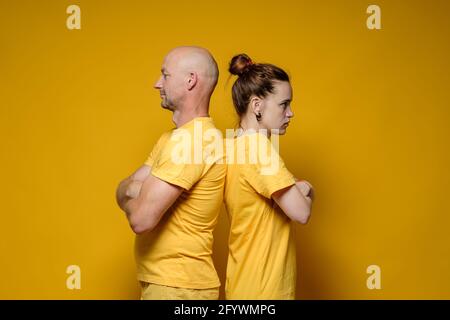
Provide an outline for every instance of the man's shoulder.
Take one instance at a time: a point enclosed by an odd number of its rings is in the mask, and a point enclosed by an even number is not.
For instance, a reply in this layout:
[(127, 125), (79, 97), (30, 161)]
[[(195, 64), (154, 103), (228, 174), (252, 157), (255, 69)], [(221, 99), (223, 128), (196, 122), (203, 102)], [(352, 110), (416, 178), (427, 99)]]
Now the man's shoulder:
[(170, 140), (171, 137), (174, 130), (175, 129), (171, 129), (166, 131), (161, 134), (158, 140), (158, 143), (164, 142), (168, 140)]

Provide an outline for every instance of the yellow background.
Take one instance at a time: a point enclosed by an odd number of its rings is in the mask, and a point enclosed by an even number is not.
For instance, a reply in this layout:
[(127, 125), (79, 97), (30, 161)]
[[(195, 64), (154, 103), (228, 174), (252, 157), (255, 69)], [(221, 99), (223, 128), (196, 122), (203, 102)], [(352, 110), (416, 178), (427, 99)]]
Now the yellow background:
[[(295, 116), (286, 136), (281, 139), (281, 153), (291, 171), (297, 176), (308, 180), (315, 186), (317, 197), (309, 225), (297, 227), (298, 261), (298, 298), (339, 299), (450, 298), (449, 171), (449, 75), (450, 1), (260, 1), (49, 1), (2, 1), (0, 7), (1, 216), (0, 233), (0, 299), (135, 299), (139, 296), (133, 257), (133, 234), (114, 199), (117, 183), (143, 163), (159, 135), (172, 126), (171, 113), (161, 109), (159, 94), (151, 87), (158, 77), (162, 60), (167, 51), (178, 45), (192, 44), (207, 47), (219, 63), (221, 76), (212, 100), (211, 114), (220, 129), (232, 128), (236, 122), (230, 94), (233, 79), (228, 82), (227, 64), (234, 54), (245, 52), (258, 62), (270, 62), (285, 68), (292, 77)], [(215, 262), (223, 283), (226, 263), (228, 221), (223, 212), (216, 233)], [(371, 3), (381, 6), (382, 30), (368, 30), (366, 9)], [(81, 30), (68, 30), (66, 7), (75, 3), (81, 7)], [(373, 263), (381, 267), (381, 290), (368, 290), (366, 268)], [(68, 290), (66, 268), (72, 264), (81, 266), (81, 290)]]

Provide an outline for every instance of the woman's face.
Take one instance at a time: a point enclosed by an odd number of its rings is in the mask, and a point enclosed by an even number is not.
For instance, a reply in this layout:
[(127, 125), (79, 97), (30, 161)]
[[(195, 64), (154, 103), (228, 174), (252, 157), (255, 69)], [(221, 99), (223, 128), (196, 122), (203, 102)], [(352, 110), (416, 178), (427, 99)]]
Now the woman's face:
[(291, 118), (294, 116), (290, 104), (292, 100), (292, 89), (290, 83), (286, 81), (274, 81), (274, 89), (272, 94), (268, 94), (265, 98), (261, 100), (261, 121), (259, 121), (260, 128), (268, 129), (269, 133), (271, 129), (278, 129), (280, 135), (285, 134)]

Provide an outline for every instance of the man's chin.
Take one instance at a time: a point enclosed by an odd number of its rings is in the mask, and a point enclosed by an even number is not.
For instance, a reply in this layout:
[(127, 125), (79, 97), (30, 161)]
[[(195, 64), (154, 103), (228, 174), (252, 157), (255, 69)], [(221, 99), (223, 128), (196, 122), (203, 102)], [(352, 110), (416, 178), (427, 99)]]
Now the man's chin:
[(167, 110), (172, 111), (174, 110), (172, 106), (171, 108), (171, 106), (166, 104), (162, 102), (161, 105), (162, 108)]

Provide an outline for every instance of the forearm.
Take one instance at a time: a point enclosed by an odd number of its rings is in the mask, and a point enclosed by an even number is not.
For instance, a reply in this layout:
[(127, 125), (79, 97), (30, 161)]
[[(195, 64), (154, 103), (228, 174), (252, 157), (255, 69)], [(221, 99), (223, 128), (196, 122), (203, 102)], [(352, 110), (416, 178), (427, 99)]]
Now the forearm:
[(301, 186), (300, 187), (298, 183), (296, 183), (296, 186), (298, 190), (299, 190), (301, 195), (305, 200), (306, 204), (308, 205), (309, 209), (311, 208), (313, 200), (312, 194), (312, 190), (310, 190), (306, 195), (305, 193)]
[(146, 165), (144, 165), (137, 170), (129, 177), (122, 181), (119, 185), (116, 191), (116, 200), (120, 208), (125, 211), (125, 206), (128, 201), (135, 198), (139, 195), (140, 189), (142, 184), (148, 176), (152, 168)]
[(297, 184), (296, 185), (296, 191), (295, 201), (293, 198), (291, 203), (292, 207), (292, 211), (296, 211), (295, 217), (296, 216), (295, 220), (304, 224), (308, 221), (311, 213), (312, 199), (303, 193), (301, 189), (299, 188)]
[(117, 201), (121, 209), (123, 210), (130, 225), (133, 230), (136, 231), (138, 227), (143, 225), (143, 221), (145, 221), (145, 217), (143, 213), (145, 212), (145, 208), (143, 208), (143, 200), (137, 197), (130, 197), (130, 185), (137, 182), (136, 180), (132, 180), (132, 176), (126, 180), (122, 181), (118, 188), (117, 193)]
[(291, 220), (304, 224), (308, 221), (310, 214), (311, 200), (306, 197), (296, 186), (293, 185), (291, 186), (273, 193), (272, 197), (281, 209)]
[(132, 229), (136, 231), (138, 229), (147, 229), (149, 225), (153, 225), (153, 218), (145, 200), (138, 198), (134, 199), (130, 198), (124, 202), (124, 207), (123, 209), (125, 213), (129, 223)]
[(157, 225), (164, 214), (181, 194), (184, 190), (182, 188), (168, 183), (150, 175), (145, 181), (138, 195), (125, 202), (124, 207), (125, 212), (130, 225), (134, 232), (137, 234), (153, 230)]

